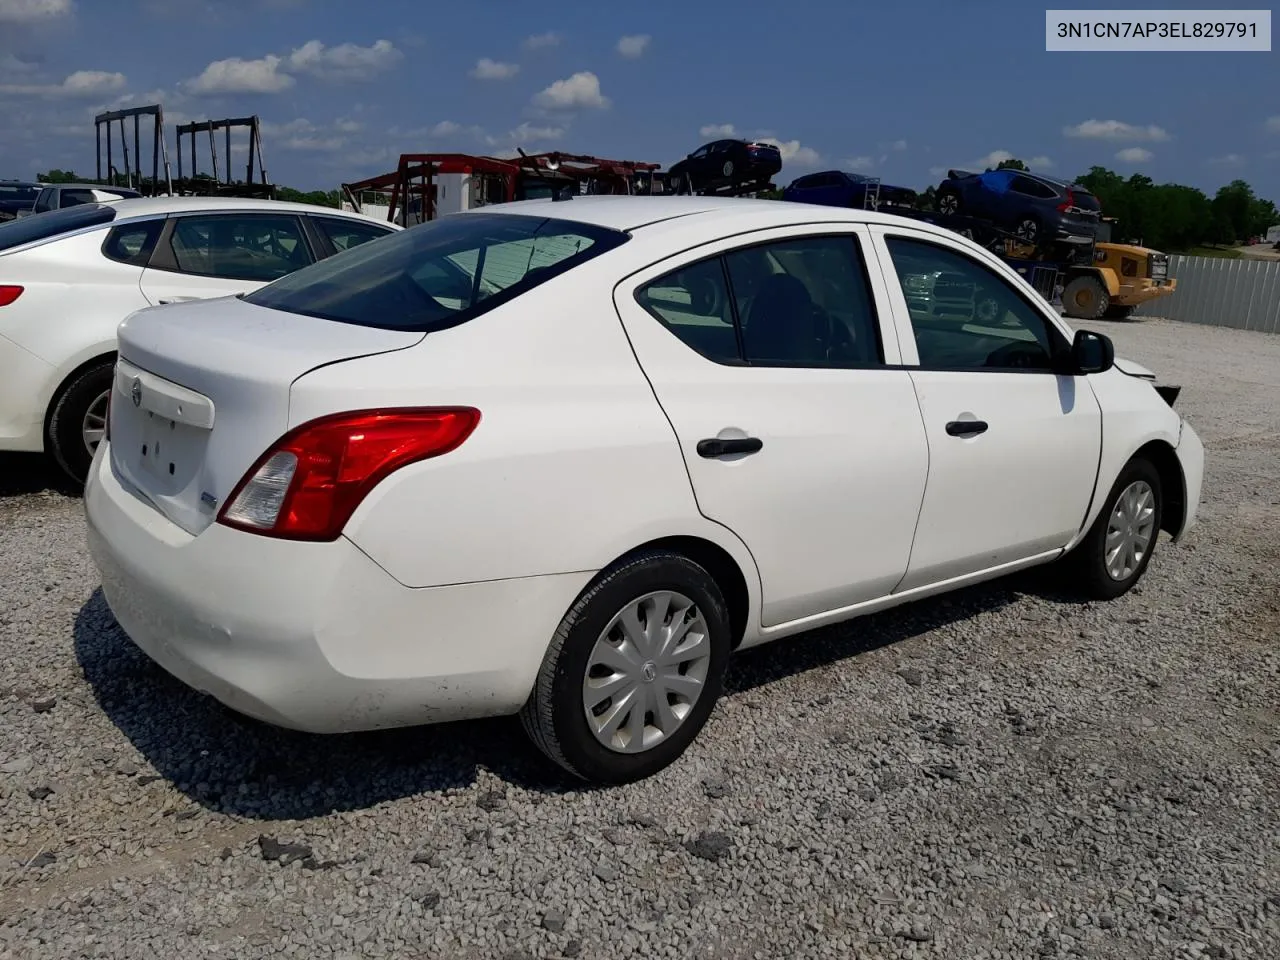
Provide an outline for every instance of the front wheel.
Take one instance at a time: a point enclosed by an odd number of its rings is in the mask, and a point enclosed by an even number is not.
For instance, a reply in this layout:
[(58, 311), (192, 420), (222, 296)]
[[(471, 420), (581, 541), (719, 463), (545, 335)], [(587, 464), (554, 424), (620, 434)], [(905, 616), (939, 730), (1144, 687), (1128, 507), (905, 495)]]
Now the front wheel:
[(47, 448), (60, 469), (75, 485), (84, 485), (96, 448), (105, 436), (109, 392), (114, 374), (114, 362), (106, 361), (83, 370), (58, 395), (54, 402), (47, 429)]
[(1096, 277), (1086, 275), (1073, 278), (1065, 287), (1062, 297), (1064, 311), (1069, 318), (1090, 320), (1097, 319), (1103, 315), (1109, 307), (1110, 301), (1107, 289)]
[(1150, 462), (1136, 457), (1126, 465), (1113, 485), (1102, 510), (1087, 534), (1069, 557), (1075, 567), (1076, 578), (1086, 594), (1094, 599), (1107, 600), (1116, 598), (1129, 591), (1143, 575), (1153, 554), (1161, 527), (1163, 506), (1162, 487), (1158, 472)]
[(706, 570), (681, 554), (650, 550), (633, 556), (603, 573), (579, 598), (563, 619), (548, 648), (534, 689), (520, 716), (526, 731), (541, 751), (565, 770), (589, 781), (613, 784), (631, 782), (652, 775), (680, 757), (705, 723), (719, 697), (731, 643), (729, 617), (721, 591)]

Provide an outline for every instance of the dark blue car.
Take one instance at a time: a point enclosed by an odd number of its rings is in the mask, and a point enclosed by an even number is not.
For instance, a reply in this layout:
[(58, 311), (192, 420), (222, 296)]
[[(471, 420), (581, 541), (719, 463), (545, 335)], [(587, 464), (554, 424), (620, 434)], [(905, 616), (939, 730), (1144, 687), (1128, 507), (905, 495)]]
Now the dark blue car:
[(807, 175), (796, 179), (783, 192), (783, 200), (850, 208), (880, 208), (888, 206), (912, 206), (917, 198), (916, 192), (907, 188), (878, 183), (877, 179), (846, 171), (832, 170)]
[(998, 226), (1015, 234), (1025, 242), (1037, 244), (1058, 238), (1093, 238), (1100, 222), (1101, 208), (1097, 198), (1081, 185), (1021, 170), (1003, 169), (977, 174), (951, 169), (936, 191), (938, 212), (949, 215), (957, 214), (990, 220)]

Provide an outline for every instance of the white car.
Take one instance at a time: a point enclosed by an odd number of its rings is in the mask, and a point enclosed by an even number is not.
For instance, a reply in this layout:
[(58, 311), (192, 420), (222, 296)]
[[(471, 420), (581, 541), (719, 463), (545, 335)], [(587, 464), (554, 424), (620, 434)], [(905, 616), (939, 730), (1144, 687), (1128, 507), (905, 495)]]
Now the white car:
[[(98, 449), (85, 492), (90, 544), (111, 610), (138, 646), (179, 679), (249, 716), (305, 731), (334, 732), (518, 713), (538, 747), (569, 771), (597, 782), (627, 782), (658, 770), (685, 750), (713, 709), (730, 652), (1070, 555), (1063, 567), (1092, 597), (1118, 597), (1143, 575), (1161, 530), (1181, 538), (1195, 521), (1204, 463), (1201, 442), (1144, 370), (1115, 362), (1107, 337), (1071, 329), (1007, 265), (969, 241), (931, 225), (864, 211), (739, 199), (585, 197), (508, 204), (445, 217), (297, 272), (246, 296), (135, 313), (122, 324), (108, 439)], [(968, 278), (971, 316), (909, 311), (902, 286), (917, 272)]]
[(125, 317), (143, 306), (246, 292), (344, 248), (399, 230), (397, 226), (335, 209), (265, 200), (183, 197), (86, 202), (0, 225), (0, 451), (48, 451), (71, 479), (82, 482), (103, 429), (107, 394), (115, 358), (115, 331)]

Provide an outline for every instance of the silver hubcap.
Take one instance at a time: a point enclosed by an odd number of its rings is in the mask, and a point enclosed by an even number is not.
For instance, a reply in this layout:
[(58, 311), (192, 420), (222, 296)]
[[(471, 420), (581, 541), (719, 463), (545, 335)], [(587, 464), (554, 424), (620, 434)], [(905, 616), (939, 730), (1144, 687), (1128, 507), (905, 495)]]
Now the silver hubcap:
[(1122, 581), (1130, 578), (1146, 556), (1155, 532), (1155, 495), (1147, 481), (1138, 480), (1130, 484), (1119, 496), (1110, 517), (1105, 542), (1105, 561), (1108, 574), (1113, 580)]
[(1016, 234), (1019, 238), (1028, 241), (1033, 240), (1037, 234), (1038, 228), (1037, 224), (1033, 221), (1029, 220), (1023, 220), (1017, 229)]
[(600, 743), (618, 753), (640, 753), (668, 738), (690, 714), (704, 690), (712, 650), (707, 622), (692, 600), (678, 592), (651, 592), (631, 603), (613, 617), (596, 642), (589, 657), (583, 683), (583, 707), (590, 728)]
[(82, 420), (82, 439), (91, 457), (105, 435), (108, 404), (108, 392), (104, 391), (95, 398), (89, 406)]
[(958, 205), (956, 199), (949, 195), (942, 198), (940, 205), (941, 212), (948, 214), (954, 213)]

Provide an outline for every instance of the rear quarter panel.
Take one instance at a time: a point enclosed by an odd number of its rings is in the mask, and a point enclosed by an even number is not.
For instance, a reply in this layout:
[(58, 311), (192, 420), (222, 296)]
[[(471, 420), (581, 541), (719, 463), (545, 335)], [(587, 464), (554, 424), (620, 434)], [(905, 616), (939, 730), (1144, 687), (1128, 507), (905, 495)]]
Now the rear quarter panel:
[(340, 363), (306, 374), (293, 385), (290, 410), (291, 426), (340, 409), (402, 405), (473, 405), (482, 411), (480, 425), (461, 447), (444, 456), (411, 465), (391, 475), (362, 503), (348, 524), (347, 536), (401, 583), (414, 587), (597, 570), (637, 546), (662, 536), (699, 536), (721, 545), (740, 564), (754, 598), (758, 596), (758, 574), (744, 546), (725, 529), (699, 514), (676, 437), (632, 353), (611, 299), (618, 272), (605, 255), (461, 326), (428, 334), (420, 345), (401, 352)]

